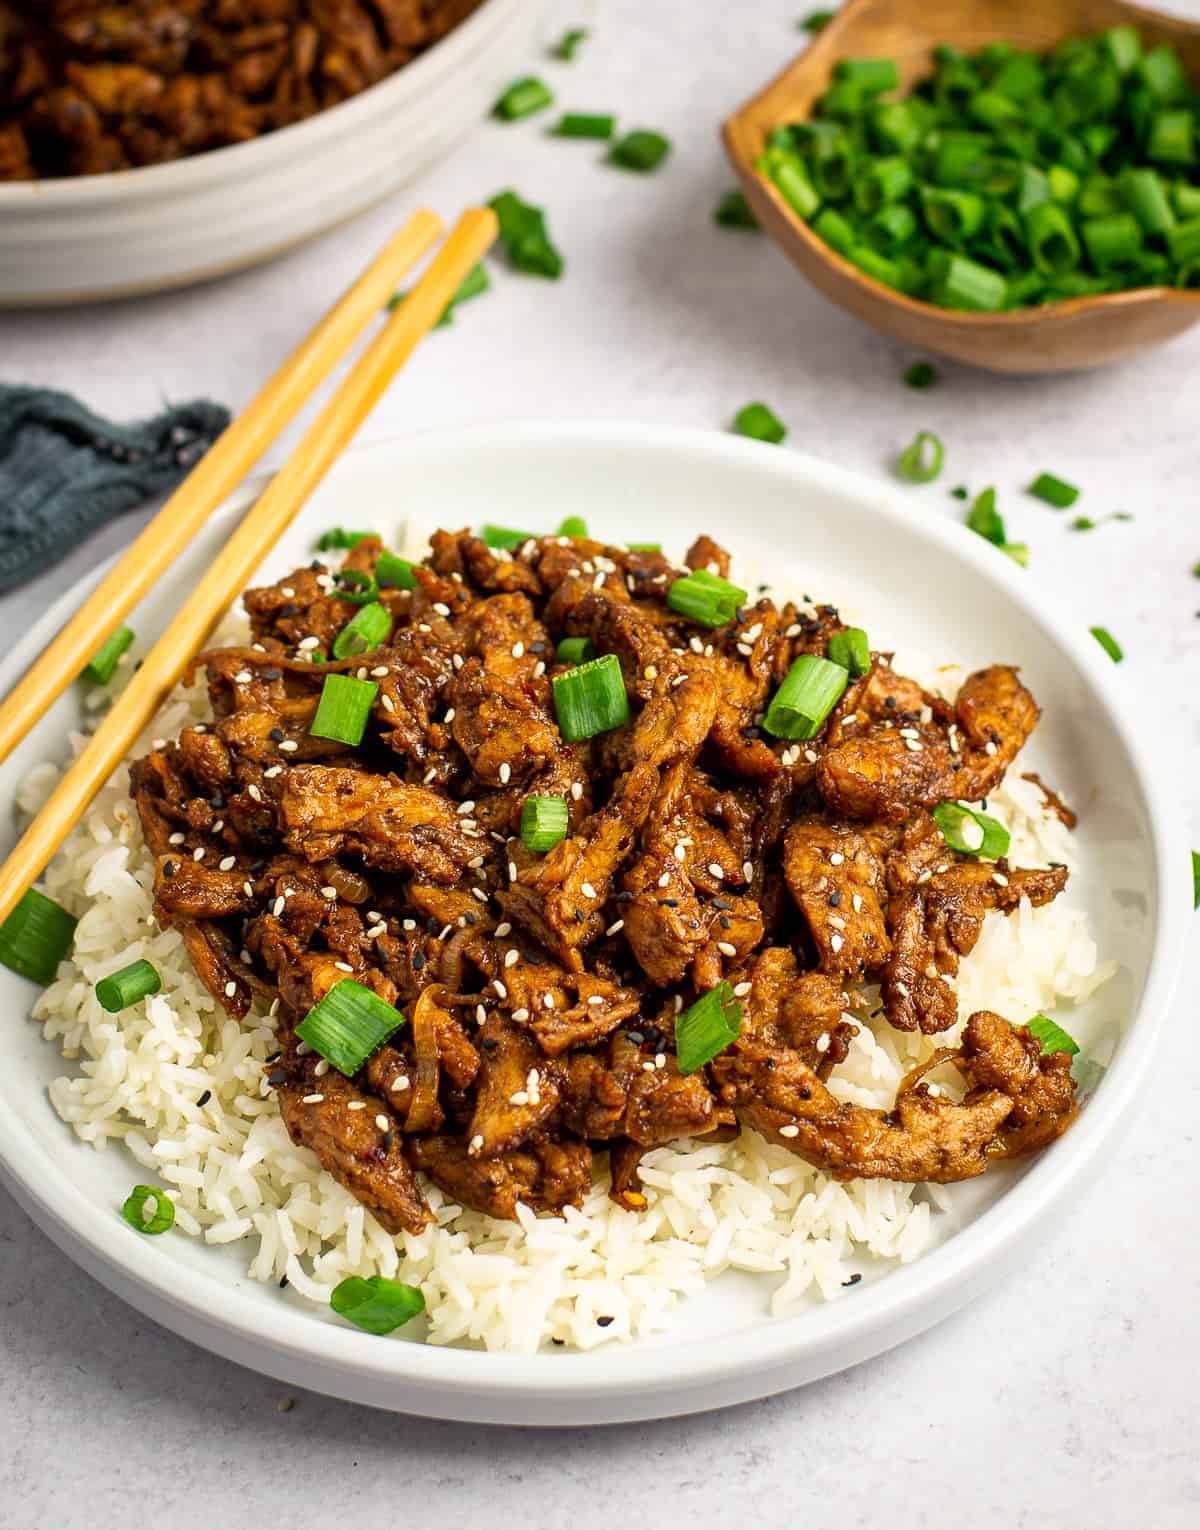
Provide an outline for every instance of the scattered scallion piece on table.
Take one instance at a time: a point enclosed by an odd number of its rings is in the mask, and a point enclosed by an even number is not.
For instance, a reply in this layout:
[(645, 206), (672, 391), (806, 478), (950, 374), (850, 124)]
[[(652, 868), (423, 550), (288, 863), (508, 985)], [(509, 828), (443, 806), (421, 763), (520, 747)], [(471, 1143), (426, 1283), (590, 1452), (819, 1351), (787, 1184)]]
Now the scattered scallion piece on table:
[(1009, 831), (993, 817), (966, 807), (956, 802), (949, 801), (939, 804), (933, 811), (933, 816), (947, 844), (958, 853), (995, 861), (1006, 854), (1010, 845)]
[(964, 485), (959, 485), (954, 487), (949, 491), (952, 497), (964, 501), (970, 497), (969, 489)]
[(827, 656), (830, 661), (845, 668), (853, 677), (862, 677), (869, 673), (871, 668), (871, 659), (868, 635), (863, 628), (851, 627), (832, 634), (827, 643)]
[(56, 902), (36, 889), (31, 888), (23, 894), (13, 911), (0, 926), (0, 964), (44, 987), (54, 980), (59, 964), (70, 951), (77, 920)]
[(674, 581), (668, 589), (667, 602), (669, 609), (704, 626), (715, 627), (726, 625), (736, 618), (737, 610), (748, 599), (748, 591), (701, 569)]
[(375, 1336), (386, 1336), (413, 1319), (425, 1310), (424, 1296), (418, 1288), (381, 1275), (367, 1277), (351, 1276), (340, 1282), (330, 1294), (330, 1306), (334, 1312), (359, 1328)]
[(775, 737), (791, 741), (806, 741), (816, 736), (844, 691), (849, 680), (849, 671), (842, 666), (817, 656), (803, 655), (795, 660), (783, 682), (769, 704), (762, 725), (765, 731)]
[(976, 497), (966, 519), (966, 527), (998, 547), (1003, 547), (1007, 541), (1006, 528), (1002, 517), (996, 507), (996, 490), (989, 486)]
[(681, 1074), (692, 1073), (703, 1067), (740, 1036), (744, 1007), (735, 997), (731, 985), (723, 980), (675, 1019), (675, 1037), (677, 1065)]
[(1030, 549), (1026, 543), (1006, 543), (1001, 545), (1001, 550), (1021, 567), (1028, 567), (1030, 556)]
[(480, 536), (487, 546), (497, 549), (511, 551), (516, 549), (532, 538), (532, 533), (486, 523), (480, 529)]
[(362, 741), (368, 719), (379, 689), (375, 683), (340, 674), (326, 674), (316, 712), (309, 730), (312, 736), (338, 741), (355, 747)]
[(110, 635), (95, 653), (82, 672), (83, 678), (96, 684), (105, 685), (111, 680), (122, 656), (134, 641), (134, 631), (126, 626), (120, 626)]
[(559, 641), (556, 651), (557, 662), (574, 665), (578, 665), (596, 657), (596, 648), (589, 637), (566, 637)]
[(1124, 657), (1123, 649), (1110, 632), (1102, 626), (1092, 626), (1088, 630), (1114, 663), (1121, 663)]
[(629, 551), (657, 554), (662, 552), (662, 547), (661, 543), (644, 542), (629, 542), (625, 544)]
[(352, 548), (359, 542), (372, 535), (371, 531), (352, 531), (339, 527), (328, 528), (321, 534), (316, 545), (318, 551), (345, 550)]
[(574, 28), (566, 31), (552, 50), (554, 57), (564, 61), (573, 61), (581, 45), (590, 35), (589, 29), (583, 28)]
[(641, 173), (653, 172), (665, 160), (671, 149), (670, 140), (654, 130), (638, 129), (625, 135), (615, 143), (608, 157), (609, 162), (621, 168)]
[(522, 808), (520, 824), (520, 833), (523, 844), (531, 851), (544, 852), (551, 849), (566, 837), (568, 822), (568, 804), (564, 798), (554, 797), (531, 796), (526, 798)]
[(525, 202), (513, 191), (507, 190), (490, 199), (489, 205), (497, 215), (500, 231), (500, 239), (514, 268), (528, 274), (555, 280), (560, 276), (564, 266), (563, 258), (550, 240), (543, 210)]
[(927, 389), (939, 380), (939, 375), (935, 366), (927, 361), (917, 361), (908, 367), (902, 375), (902, 381), (907, 387), (918, 390)]
[(1066, 1053), (1073, 1056), (1079, 1052), (1079, 1046), (1071, 1036), (1053, 1020), (1043, 1014), (1039, 1013), (1026, 1022), (1029, 1032), (1040, 1042), (1043, 1054), (1058, 1053)]
[(341, 979), (312, 1007), (296, 1029), (296, 1035), (347, 1078), (353, 1077), (368, 1058), (405, 1024), (407, 1018), (372, 990), (351, 979)]
[(1071, 529), (1079, 531), (1084, 531), (1095, 529), (1099, 523), (1090, 517), (1083, 515), (1078, 515), (1070, 523)]
[(573, 742), (610, 731), (629, 720), (629, 704), (619, 660), (614, 654), (608, 654), (579, 665), (552, 679), (552, 690), (559, 730), (566, 741)]
[(1051, 473), (1043, 472), (1030, 484), (1027, 492), (1055, 508), (1062, 509), (1072, 507), (1079, 497), (1080, 489)]
[(798, 22), (800, 29), (816, 34), (823, 30), (833, 19), (835, 12), (828, 10), (814, 10)]
[(574, 538), (588, 538), (588, 532), (586, 519), (576, 516), (565, 517), (559, 526), (556, 535)]
[(758, 230), (760, 226), (754, 213), (741, 190), (732, 188), (723, 195), (713, 213), (713, 220), (718, 226), (746, 230)]
[(753, 402), (742, 407), (735, 416), (732, 425), (733, 431), (740, 435), (770, 444), (779, 444), (786, 438), (787, 429), (770, 408), (764, 402)]
[(615, 131), (616, 119), (612, 114), (590, 113), (564, 113), (552, 131), (553, 135), (559, 137), (603, 141), (611, 139)]
[(136, 1185), (122, 1205), (122, 1215), (128, 1224), (138, 1232), (149, 1235), (159, 1235), (169, 1230), (175, 1223), (175, 1206), (165, 1192), (154, 1186)]
[(493, 108), (493, 114), (505, 121), (520, 120), (548, 107), (553, 103), (554, 97), (549, 87), (535, 77), (525, 77), (512, 83), (502, 94)]
[(1200, 852), (1193, 850), (1191, 854), (1192, 861), (1194, 909), (1200, 909)]
[(352, 620), (337, 634), (332, 647), (332, 658), (339, 659), (353, 657), (373, 650), (383, 643), (391, 631), (392, 619), (387, 609), (379, 602), (375, 601), (361, 607)]
[(98, 980), (95, 986), (96, 997), (102, 1008), (108, 1013), (118, 1013), (148, 996), (159, 992), (161, 988), (161, 978), (156, 968), (148, 961), (141, 959)]
[(375, 568), (375, 579), (380, 590), (391, 588), (395, 589), (410, 590), (416, 587), (416, 581), (412, 571), (415, 565), (410, 561), (385, 550), (378, 558)]
[(935, 480), (941, 472), (944, 464), (945, 450), (941, 439), (932, 432), (920, 431), (910, 444), (902, 450), (897, 462), (897, 470), (900, 477), (911, 483), (923, 484)]
[[(444, 327), (452, 322), (453, 313), (461, 304), (478, 296), (489, 290), (491, 283), (487, 270), (481, 263), (477, 263), (468, 273), (446, 305), (437, 322), (437, 327)], [(393, 310), (408, 297), (408, 291), (400, 291), (395, 294), (388, 304), (389, 310)], [(340, 544), (333, 542), (333, 546), (346, 545), (352, 547), (353, 543)]]

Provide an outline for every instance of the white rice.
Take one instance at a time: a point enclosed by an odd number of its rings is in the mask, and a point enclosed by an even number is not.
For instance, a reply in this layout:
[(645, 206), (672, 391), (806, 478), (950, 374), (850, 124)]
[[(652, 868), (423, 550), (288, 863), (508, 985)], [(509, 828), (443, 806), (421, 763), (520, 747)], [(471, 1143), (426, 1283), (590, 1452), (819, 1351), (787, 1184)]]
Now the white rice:
[[(601, 1170), (582, 1210), (507, 1224), (457, 1206), (433, 1186), (426, 1187), (437, 1224), (420, 1236), (391, 1236), (287, 1134), (264, 1074), (264, 1060), (278, 1048), (272, 1019), (256, 1010), (240, 1023), (227, 1018), (195, 976), (177, 934), (159, 929), (152, 917), (153, 860), (143, 843), (123, 767), (103, 790), (45, 876), (46, 890), (80, 917), (73, 952), (33, 1010), (46, 1035), (75, 1066), (49, 1088), (52, 1105), (80, 1138), (101, 1150), (115, 1141), (172, 1195), (178, 1232), (216, 1244), (242, 1242), (249, 1276), (270, 1283), (286, 1278), (293, 1291), (324, 1307), (334, 1286), (348, 1275), (396, 1275), (423, 1288), (428, 1310), (427, 1340), (530, 1352), (551, 1341), (583, 1349), (664, 1329), (677, 1302), (729, 1269), (761, 1273), (764, 1301), (777, 1314), (814, 1299), (834, 1298), (860, 1269), (908, 1263), (937, 1239), (940, 1211), (951, 1199), (936, 1187), (865, 1181), (840, 1184), (750, 1131), (728, 1144), (682, 1143), (655, 1150), (642, 1162), (648, 1208), (639, 1216), (612, 1205)], [(1085, 999), (1115, 968), (1098, 960), (1085, 915), (1062, 898), (1047, 908), (991, 917), (957, 981), (961, 1016), (987, 1006), (1015, 1020)], [(840, 1099), (888, 1107), (904, 1072), (931, 1049), (931, 1042), (866, 1020), (877, 993), (868, 987), (855, 999), (861, 1029), (830, 1085)], [(1075, 859), (1071, 837), (1016, 771), (988, 805), (1012, 829), (1014, 861), (1027, 865)], [(97, 978), (142, 956), (152, 962), (163, 978), (162, 992), (114, 1016), (102, 1011), (93, 994)], [(203, 685), (177, 690), (147, 730), (135, 754), (208, 714)], [(43, 765), (25, 781), (18, 806), (34, 812), (54, 784), (57, 768)]]

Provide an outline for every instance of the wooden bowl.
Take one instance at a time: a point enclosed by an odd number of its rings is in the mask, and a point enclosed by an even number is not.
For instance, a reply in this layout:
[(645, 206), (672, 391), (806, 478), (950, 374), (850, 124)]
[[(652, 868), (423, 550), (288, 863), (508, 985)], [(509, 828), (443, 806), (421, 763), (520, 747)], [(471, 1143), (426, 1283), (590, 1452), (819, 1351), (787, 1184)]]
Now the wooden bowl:
[(985, 314), (947, 310), (904, 295), (862, 273), (821, 240), (754, 168), (771, 129), (807, 118), (828, 84), (835, 64), (842, 57), (887, 56), (897, 61), (903, 93), (933, 70), (932, 49), (943, 41), (971, 51), (998, 39), (1042, 53), (1069, 36), (1093, 34), (1122, 23), (1137, 26), (1147, 46), (1172, 42), (1192, 80), (1200, 83), (1200, 26), (1120, 0), (850, 0), (804, 52), (723, 125), (725, 146), (760, 224), (826, 296), (873, 327), (917, 349), (939, 353), (992, 372), (1038, 374), (1099, 367), (1168, 340), (1200, 319), (1200, 293), (1157, 286), (1075, 299), (1003, 313)]

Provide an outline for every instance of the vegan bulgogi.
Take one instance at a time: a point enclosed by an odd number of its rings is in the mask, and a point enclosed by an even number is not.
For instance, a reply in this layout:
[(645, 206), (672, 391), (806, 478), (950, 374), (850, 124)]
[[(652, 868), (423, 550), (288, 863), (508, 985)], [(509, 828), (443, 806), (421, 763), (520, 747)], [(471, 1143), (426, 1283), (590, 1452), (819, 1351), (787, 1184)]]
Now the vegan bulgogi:
[[(435, 534), (427, 562), (411, 566), (362, 537), (335, 574), (321, 561), (244, 596), (253, 642), (200, 654), (214, 715), (133, 765), (132, 791), (157, 868), (155, 914), (180, 933), (203, 983), (232, 1017), (273, 1004), (281, 1042), (268, 1074), (288, 1129), (392, 1233), (431, 1222), (417, 1170), (459, 1202), (498, 1217), (579, 1205), (591, 1184), (593, 1152), (609, 1151), (614, 1199), (633, 1211), (645, 1205), (637, 1164), (646, 1150), (682, 1138), (726, 1138), (746, 1125), (836, 1177), (955, 1182), (1054, 1140), (1077, 1114), (1069, 1055), (988, 1010), (971, 1015), (958, 1041), (909, 1072), (887, 1112), (839, 1102), (827, 1082), (853, 1037), (852, 991), (870, 981), (893, 1028), (935, 1035), (956, 1024), (955, 974), (990, 912), (1051, 902), (1067, 882), (1065, 868), (1018, 870), (959, 835), (943, 831), (947, 803), (980, 801), (997, 788), (1040, 716), (1014, 668), (996, 665), (968, 676), (953, 704), (899, 674), (829, 607), (778, 606), (728, 585), (729, 555), (702, 536), (678, 570), (658, 552), (566, 536), (529, 538), (507, 551), (466, 532)], [(829, 681), (834, 685), (806, 727), (776, 711), (801, 671)], [(316, 1023), (332, 1003), (388, 1038), (345, 1056), (337, 1028)], [(961, 1090), (925, 1081), (945, 1061), (957, 1068)], [(593, 650), (610, 688), (602, 694), (586, 661)]]
[(396, 71), (459, 24), (481, 0), (128, 0), (0, 0), (0, 181), (93, 174), (153, 164), (244, 141), (307, 118), (357, 94)]

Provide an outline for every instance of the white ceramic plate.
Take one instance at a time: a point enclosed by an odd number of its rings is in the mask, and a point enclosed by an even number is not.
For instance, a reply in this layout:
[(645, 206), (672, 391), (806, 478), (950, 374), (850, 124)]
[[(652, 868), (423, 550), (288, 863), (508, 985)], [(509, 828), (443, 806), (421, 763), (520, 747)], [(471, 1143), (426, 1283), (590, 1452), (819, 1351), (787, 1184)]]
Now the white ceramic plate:
[(157, 291), (223, 275), (270, 258), (364, 211), (436, 161), (480, 122), (499, 92), (528, 63), (540, 18), (542, 0), (485, 0), (478, 10), (431, 49), (387, 79), (325, 112), (257, 139), (161, 165), (120, 172), (48, 181), (0, 183), (0, 308), (69, 304)]
[[(797, 591), (850, 600), (868, 612), (875, 644), (907, 643), (945, 660), (1018, 662), (1046, 712), (1030, 755), (1084, 814), (1080, 832), (1083, 865), (1070, 896), (1089, 911), (1103, 952), (1122, 965), (1077, 1021), (1084, 1035), (1116, 1046), (1112, 1066), (1074, 1129), (1033, 1163), (997, 1169), (955, 1190), (944, 1241), (920, 1260), (788, 1318), (768, 1317), (771, 1278), (724, 1277), (680, 1309), (672, 1332), (628, 1346), (521, 1356), (431, 1347), (361, 1335), (288, 1293), (247, 1280), (238, 1248), (212, 1248), (180, 1236), (147, 1241), (131, 1233), (116, 1211), (137, 1175), (133, 1161), (114, 1148), (102, 1154), (79, 1143), (52, 1112), (44, 1088), (63, 1065), (26, 1017), (33, 996), (27, 983), (0, 968), (0, 999), (5, 1017), (5, 1066), (0, 1072), (0, 1164), (30, 1215), (83, 1267), (144, 1312), (193, 1341), (292, 1383), (379, 1406), (462, 1420), (541, 1424), (623, 1421), (700, 1410), (776, 1392), (852, 1364), (922, 1331), (1013, 1270), (1030, 1241), (1049, 1232), (1055, 1211), (1097, 1173), (1139, 1091), (1171, 994), (1190, 912), (1187, 868), (1140, 720), (1134, 734), (1121, 676), (1084, 630), (1062, 624), (1041, 587), (984, 541), (926, 511), (900, 491), (795, 453), (724, 436), (638, 427), (499, 427), (429, 436), (352, 453), (343, 460), (267, 565), (277, 573), (309, 557), (316, 531), (331, 524), (370, 526), (393, 536), (407, 513), (454, 527), (490, 520), (545, 531), (573, 513), (614, 541), (652, 537), (681, 548), (703, 528), (727, 543), (740, 558), (771, 565), (779, 590), (792, 568)], [(252, 492), (234, 499), (133, 619), (141, 637), (156, 632)], [(79, 700), (67, 695), (0, 771), (0, 800), (10, 804), (18, 774), (43, 758), (63, 758)], [(75, 590), (17, 645), (0, 672), (6, 688), (82, 595)]]

